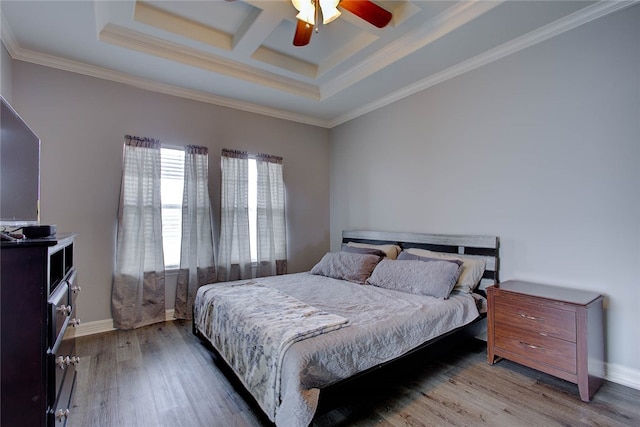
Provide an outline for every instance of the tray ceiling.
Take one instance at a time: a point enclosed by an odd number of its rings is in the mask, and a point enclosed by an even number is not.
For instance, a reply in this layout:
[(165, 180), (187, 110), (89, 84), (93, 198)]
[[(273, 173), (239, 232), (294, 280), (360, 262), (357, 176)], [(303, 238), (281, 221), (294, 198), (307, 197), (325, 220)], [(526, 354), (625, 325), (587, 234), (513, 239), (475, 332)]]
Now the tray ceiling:
[(161, 92), (324, 127), (332, 127), (435, 84), (549, 38), (596, 18), (631, 5), (634, 1), (392, 1), (374, 1), (394, 14), (388, 27), (379, 29), (345, 10), (335, 22), (320, 26), (307, 47), (292, 46), (297, 12), (289, 0), (271, 1), (188, 1), (21, 1), (3, 0), (0, 4), (2, 15), (2, 40), (13, 58), (107, 79)]

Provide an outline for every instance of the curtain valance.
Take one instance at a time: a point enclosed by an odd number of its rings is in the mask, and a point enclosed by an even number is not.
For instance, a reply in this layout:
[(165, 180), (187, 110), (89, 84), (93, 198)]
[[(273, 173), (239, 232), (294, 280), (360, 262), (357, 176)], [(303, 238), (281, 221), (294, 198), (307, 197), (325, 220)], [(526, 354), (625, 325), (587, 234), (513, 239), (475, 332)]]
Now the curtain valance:
[(279, 156), (276, 156), (268, 154), (255, 154), (254, 156), (256, 160), (262, 161), (270, 163), (282, 164), (283, 162), (283, 158)]
[(272, 163), (281, 164), (284, 162), (282, 157), (269, 154), (259, 153), (255, 154), (251, 153), (251, 154), (245, 151), (228, 149), (222, 149), (222, 156), (225, 157), (244, 159), (252, 158), (261, 161)]
[(223, 149), (222, 152), (222, 157), (234, 158), (241, 159), (248, 159), (249, 155), (246, 151)]
[(146, 137), (142, 137), (127, 135), (125, 135), (125, 144), (129, 146), (139, 147), (144, 148), (159, 148), (160, 144), (160, 141), (156, 139)]
[(185, 148), (185, 152), (188, 154), (195, 154), (208, 155), (208, 148), (203, 146), (191, 145), (187, 145)]

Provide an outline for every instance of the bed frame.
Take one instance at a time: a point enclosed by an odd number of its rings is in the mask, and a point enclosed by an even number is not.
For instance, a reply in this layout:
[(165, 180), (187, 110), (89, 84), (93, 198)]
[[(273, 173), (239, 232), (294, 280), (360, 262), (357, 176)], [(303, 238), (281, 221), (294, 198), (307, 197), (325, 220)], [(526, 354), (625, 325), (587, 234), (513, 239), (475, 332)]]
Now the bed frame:
[[(486, 266), (485, 272), (478, 288), (477, 292), (485, 296), (484, 288), (499, 282), (499, 238), (495, 236), (469, 235), (452, 235), (419, 233), (345, 230), (342, 234), (342, 243), (353, 242), (375, 244), (396, 244), (403, 249), (418, 248), (482, 258), (485, 262)], [(484, 319), (486, 315), (475, 320), (471, 325), (466, 325), (434, 338), (396, 358), (374, 366), (353, 376), (339, 381), (323, 389), (327, 391), (341, 386), (397, 361), (409, 355), (422, 350), (449, 336), (469, 330), (474, 331), (464, 335), (475, 336), (477, 328), (473, 329), (473, 325)], [(215, 349), (197, 330), (194, 317), (193, 328), (193, 333), (200, 338), (204, 345), (210, 349), (218, 358), (222, 362), (219, 366), (228, 374), (229, 378), (237, 384), (245, 396), (253, 401), (258, 409), (260, 409), (254, 398), (242, 385), (231, 368), (226, 365)]]
[[(394, 244), (400, 246), (403, 250), (411, 248), (417, 248), (476, 257), (483, 259), (486, 265), (484, 274), (478, 287), (474, 292), (486, 297), (486, 287), (499, 283), (499, 237), (486, 235), (456, 235), (398, 232), (344, 230), (342, 234), (342, 243), (355, 242), (373, 244)], [(461, 334), (471, 338), (486, 334), (486, 312), (470, 324), (455, 329), (432, 339), (396, 358), (372, 367), (353, 376), (342, 380), (328, 387), (330, 389), (334, 389), (397, 361), (407, 356), (420, 351), (442, 340), (455, 334)]]

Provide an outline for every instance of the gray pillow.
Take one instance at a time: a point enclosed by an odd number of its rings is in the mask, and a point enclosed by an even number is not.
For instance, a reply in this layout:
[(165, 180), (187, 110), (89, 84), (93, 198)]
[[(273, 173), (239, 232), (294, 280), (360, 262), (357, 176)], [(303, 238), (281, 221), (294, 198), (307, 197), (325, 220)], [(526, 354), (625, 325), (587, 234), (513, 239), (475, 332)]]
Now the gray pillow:
[(462, 270), (462, 266), (454, 262), (442, 260), (435, 260), (427, 262), (423, 260), (395, 260), (383, 259), (376, 267), (371, 276), (365, 283), (384, 288), (415, 294), (431, 296), (444, 299), (448, 298)]
[(346, 252), (331, 252), (324, 255), (322, 259), (310, 270), (311, 274), (318, 275), (364, 284), (382, 257), (377, 255)]
[(351, 246), (343, 243), (341, 247), (341, 252), (348, 252), (365, 254), (369, 254), (376, 255), (381, 257), (385, 257), (388, 255), (383, 251), (378, 249), (372, 248), (359, 247)]
[(482, 277), (485, 270), (485, 262), (481, 257), (470, 255), (463, 255), (451, 253), (446, 253), (436, 252), (428, 250), (416, 248), (410, 248), (405, 251), (411, 255), (415, 255), (429, 259), (437, 259), (463, 262), (461, 274), (453, 290), (467, 293), (471, 293), (478, 285)]
[(422, 256), (404, 251), (398, 255), (397, 260), (417, 260), (425, 262), (438, 261), (445, 261), (454, 263), (459, 266), (463, 266), (463, 261), (456, 259), (449, 259), (430, 257)]

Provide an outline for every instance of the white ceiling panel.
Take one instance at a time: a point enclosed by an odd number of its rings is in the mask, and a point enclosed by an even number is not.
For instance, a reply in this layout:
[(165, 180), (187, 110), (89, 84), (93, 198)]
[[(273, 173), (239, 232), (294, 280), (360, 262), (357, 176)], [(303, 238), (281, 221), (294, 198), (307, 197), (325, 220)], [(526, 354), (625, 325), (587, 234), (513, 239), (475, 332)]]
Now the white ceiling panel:
[(307, 46), (295, 47), (292, 43), (296, 27), (296, 11), (289, 0), (260, 1), (184, 0), (136, 1), (28, 1), (4, 0), (0, 3), (2, 40), (13, 58), (107, 79), (170, 94), (324, 127), (331, 127), (455, 76), (557, 35), (597, 18), (637, 3), (637, 1), (528, 1), (524, 0), (434, 1), (373, 1), (394, 15), (390, 24), (381, 30), (345, 9), (337, 20), (327, 25), (320, 25)]

